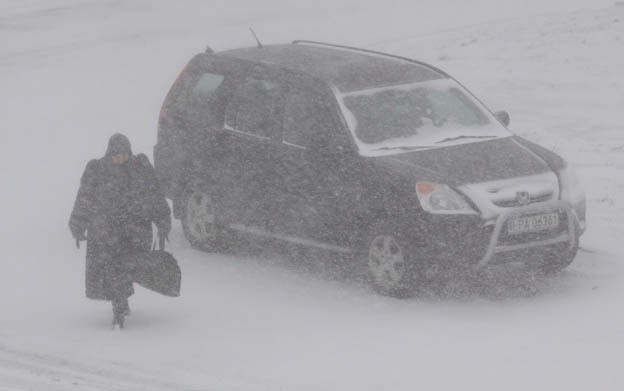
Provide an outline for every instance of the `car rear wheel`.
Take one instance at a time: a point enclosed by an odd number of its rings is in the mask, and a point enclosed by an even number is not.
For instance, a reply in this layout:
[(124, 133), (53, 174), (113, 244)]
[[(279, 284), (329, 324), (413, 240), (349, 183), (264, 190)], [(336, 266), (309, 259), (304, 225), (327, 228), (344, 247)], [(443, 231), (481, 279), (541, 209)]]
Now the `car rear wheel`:
[(218, 209), (215, 201), (215, 197), (202, 191), (193, 190), (187, 192), (183, 198), (184, 212), (182, 218), (182, 224), (185, 235), (192, 247), (206, 251), (213, 251), (222, 249), (223, 241), (223, 228), (219, 225), (218, 218)]

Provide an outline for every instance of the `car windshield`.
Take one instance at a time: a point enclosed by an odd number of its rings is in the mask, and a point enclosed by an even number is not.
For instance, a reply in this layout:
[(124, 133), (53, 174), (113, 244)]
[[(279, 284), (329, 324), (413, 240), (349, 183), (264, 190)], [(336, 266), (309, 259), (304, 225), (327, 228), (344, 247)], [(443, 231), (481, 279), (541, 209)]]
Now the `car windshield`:
[(408, 150), (434, 148), (493, 138), (506, 137), (512, 135), (500, 123), (459, 85), (454, 80), (443, 79), (409, 84), (356, 91), (342, 94), (338, 93), (342, 109), (350, 129), (355, 138), (361, 153), (365, 155), (374, 155), (396, 153)]

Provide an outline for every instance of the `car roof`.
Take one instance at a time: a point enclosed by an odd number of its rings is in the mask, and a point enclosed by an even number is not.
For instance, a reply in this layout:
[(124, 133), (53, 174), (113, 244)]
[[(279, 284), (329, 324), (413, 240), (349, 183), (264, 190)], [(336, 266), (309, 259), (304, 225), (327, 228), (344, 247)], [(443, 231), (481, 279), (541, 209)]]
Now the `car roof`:
[(405, 58), (349, 47), (304, 41), (296, 41), (290, 44), (271, 45), (230, 50), (217, 53), (218, 56), (232, 57), (249, 61), (272, 65), (312, 76), (323, 80), (335, 86), (342, 92), (356, 91), (392, 85), (396, 85), (444, 78), (449, 77), (445, 73), (427, 64)]

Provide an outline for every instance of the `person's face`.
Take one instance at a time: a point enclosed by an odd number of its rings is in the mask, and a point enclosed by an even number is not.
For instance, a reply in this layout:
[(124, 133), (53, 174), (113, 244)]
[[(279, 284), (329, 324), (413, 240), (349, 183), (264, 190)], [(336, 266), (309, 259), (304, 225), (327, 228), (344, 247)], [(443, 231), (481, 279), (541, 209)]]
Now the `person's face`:
[(129, 154), (127, 153), (119, 153), (121, 154), (113, 155), (112, 158), (113, 164), (120, 165), (126, 163), (129, 159)]

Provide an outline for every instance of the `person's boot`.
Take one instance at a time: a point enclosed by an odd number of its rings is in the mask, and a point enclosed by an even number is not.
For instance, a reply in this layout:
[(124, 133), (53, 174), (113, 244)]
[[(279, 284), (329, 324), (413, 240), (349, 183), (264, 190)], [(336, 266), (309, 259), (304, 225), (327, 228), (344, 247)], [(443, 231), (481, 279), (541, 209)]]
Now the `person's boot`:
[(112, 301), (113, 307), (113, 317), (112, 328), (115, 329), (123, 329), (124, 327), (124, 317), (123, 304), (117, 301)]
[(113, 330), (118, 329), (123, 329), (124, 327), (124, 318), (123, 314), (114, 314), (112, 325)]

